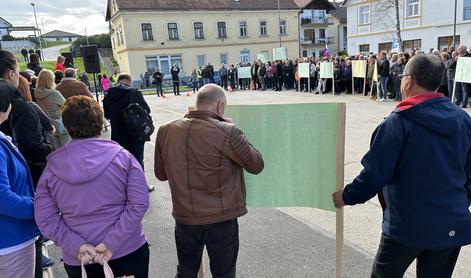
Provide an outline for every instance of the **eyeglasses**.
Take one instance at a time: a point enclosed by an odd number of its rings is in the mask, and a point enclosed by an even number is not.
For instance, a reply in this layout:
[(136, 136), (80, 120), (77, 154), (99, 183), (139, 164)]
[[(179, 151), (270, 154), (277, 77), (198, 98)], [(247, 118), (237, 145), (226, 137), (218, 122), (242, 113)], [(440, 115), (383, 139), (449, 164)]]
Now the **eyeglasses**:
[(399, 74), (398, 76), (402, 78), (403, 77), (409, 77), (413, 78), (414, 77), (410, 74)]

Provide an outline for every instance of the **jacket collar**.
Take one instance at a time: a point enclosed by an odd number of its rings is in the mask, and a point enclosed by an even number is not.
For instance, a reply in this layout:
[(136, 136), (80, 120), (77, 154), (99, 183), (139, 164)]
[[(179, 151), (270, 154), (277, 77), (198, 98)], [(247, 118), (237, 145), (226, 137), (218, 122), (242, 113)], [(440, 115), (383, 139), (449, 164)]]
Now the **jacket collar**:
[(425, 92), (408, 98), (399, 103), (396, 108), (397, 110), (402, 111), (406, 110), (426, 101), (431, 99), (444, 97), (445, 96), (441, 93), (435, 92)]
[(208, 111), (192, 111), (185, 115), (185, 118), (207, 119), (213, 119), (225, 122), (224, 118), (223, 118), (216, 114), (212, 112)]

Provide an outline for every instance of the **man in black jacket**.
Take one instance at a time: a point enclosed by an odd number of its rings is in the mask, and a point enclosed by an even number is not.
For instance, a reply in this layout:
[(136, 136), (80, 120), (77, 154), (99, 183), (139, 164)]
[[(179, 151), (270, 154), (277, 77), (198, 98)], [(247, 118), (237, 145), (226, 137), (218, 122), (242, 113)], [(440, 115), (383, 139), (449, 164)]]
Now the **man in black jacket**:
[(180, 82), (179, 75), (180, 69), (176, 63), (171, 69), (171, 73), (173, 85), (173, 91), (175, 96), (180, 95)]
[(390, 65), (389, 61), (386, 56), (388, 55), (384, 52), (383, 51), (380, 55), (379, 72), (380, 83), (379, 94), (379, 102), (383, 102), (387, 100), (388, 84), (389, 77)]
[(153, 73), (153, 77), (156, 88), (157, 95), (158, 97), (163, 96), (163, 92), (162, 85), (164, 75), (160, 72), (158, 68), (157, 68), (155, 72)]
[[(126, 131), (123, 114), (123, 110), (130, 104), (132, 94), (134, 94), (133, 99), (149, 113), (151, 112), (149, 107), (142, 94), (138, 89), (131, 87), (132, 81), (132, 77), (128, 74), (120, 74), (118, 78), (118, 85), (109, 89), (108, 93), (105, 97), (103, 103), (105, 118), (109, 120), (111, 124), (111, 139), (119, 144), (133, 155), (144, 169), (144, 149), (145, 141), (151, 140), (149, 138), (137, 138)], [(149, 192), (154, 190), (154, 186), (149, 186)]]

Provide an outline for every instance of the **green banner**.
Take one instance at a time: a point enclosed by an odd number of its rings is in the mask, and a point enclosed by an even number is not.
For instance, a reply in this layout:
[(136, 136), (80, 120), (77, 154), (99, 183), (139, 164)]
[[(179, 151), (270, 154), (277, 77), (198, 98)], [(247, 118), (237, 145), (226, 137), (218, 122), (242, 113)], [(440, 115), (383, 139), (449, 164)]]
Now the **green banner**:
[(265, 170), (259, 175), (252, 175), (245, 172), (245, 178), (247, 193), (247, 204), (251, 207), (311, 207), (334, 211), (331, 194), (335, 192), (338, 184), (343, 184), (343, 142), (345, 126), (341, 119), (345, 117), (345, 104), (330, 103), (324, 104), (249, 105), (245, 106), (227, 106), (226, 111), (226, 116), (232, 118), (263, 156), (265, 164)]
[(332, 78), (333, 80), (333, 63), (331, 62), (321, 62), (320, 65), (320, 78)]
[(471, 58), (463, 57), (459, 57), (461, 58), (458, 58), (455, 76), (455, 82), (471, 83)]
[(241, 79), (251, 78), (251, 67), (239, 67), (238, 70), (238, 78)]
[(309, 78), (310, 76), (310, 64), (308, 63), (300, 63), (298, 64), (299, 76), (301, 78)]
[(267, 63), (268, 61), (268, 55), (265, 53), (261, 53), (263, 54), (258, 54), (257, 57), (258, 61), (259, 60), (263, 63)]
[(287, 51), (286, 47), (282, 47), (278, 48), (274, 48), (273, 50), (273, 54), (274, 60), (281, 60), (283, 61), (287, 59)]

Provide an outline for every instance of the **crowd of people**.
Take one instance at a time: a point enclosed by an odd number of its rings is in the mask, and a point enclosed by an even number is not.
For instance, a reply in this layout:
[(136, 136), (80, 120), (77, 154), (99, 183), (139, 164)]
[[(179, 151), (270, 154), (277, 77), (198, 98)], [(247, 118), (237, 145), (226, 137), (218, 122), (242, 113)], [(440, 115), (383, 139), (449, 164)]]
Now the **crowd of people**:
[[(403, 71), (409, 60), (416, 55), (425, 53), (415, 49), (411, 53), (403, 52), (394, 52), (390, 53), (382, 52), (378, 54), (370, 53), (361, 53), (351, 56), (341, 56), (301, 58), (263, 62), (255, 59), (252, 63), (241, 63), (228, 65), (222, 64), (219, 69), (215, 70), (213, 65), (209, 64), (195, 69), (191, 72), (188, 84), (195, 94), (203, 86), (207, 84), (217, 84), (229, 91), (244, 90), (271, 90), (275, 91), (290, 90), (320, 94), (333, 93), (337, 95), (350, 93), (370, 95), (372, 99), (383, 102), (389, 99), (398, 101), (402, 100), (400, 88)], [(471, 57), (471, 49), (461, 45), (456, 51), (452, 46), (441, 51), (430, 49), (429, 53), (440, 57), (446, 68), (439, 91), (448, 97), (452, 97), (454, 86), (454, 77), (458, 57)], [(142, 89), (155, 85), (158, 96), (163, 96), (163, 89), (164, 75), (159, 69), (155, 69), (152, 75), (147, 72), (140, 77)], [(471, 89), (468, 83), (457, 83), (455, 103), (466, 108), (468, 95)], [(364, 60), (367, 64), (364, 78), (353, 78), (352, 62), (357, 60)], [(171, 72), (172, 81), (175, 95), (179, 95), (179, 86), (182, 81), (179, 75), (180, 69), (177, 65), (173, 65)], [(322, 62), (333, 62), (333, 78), (320, 78), (320, 68)], [(309, 63), (309, 78), (299, 77), (298, 64)], [(250, 78), (240, 78), (238, 73), (241, 67), (250, 67)], [(376, 82), (374, 74), (379, 75)]]
[[(462, 46), (456, 51), (432, 51), (427, 56), (422, 53), (364, 54), (343, 58), (335, 56), (328, 58), (334, 65), (334, 79), (319, 78), (320, 63), (327, 59), (306, 58), (283, 61), (222, 66), (219, 70), (220, 86), (215, 84), (214, 68), (209, 65), (194, 71), (191, 82), (197, 89), (196, 108), (183, 118), (159, 127), (155, 144), (154, 173), (159, 180), (169, 182), (172, 196), (178, 266), (176, 277), (195, 277), (200, 267), (203, 247), (207, 247), (213, 277), (235, 277), (239, 243), (238, 218), (247, 213), (243, 169), (253, 174), (261, 173), (265, 167), (262, 155), (235, 124), (225, 116), (226, 99), (225, 90), (295, 90), (303, 92), (326, 93), (333, 89), (336, 94), (362, 92), (364, 85), (369, 86), (373, 96), (379, 100), (408, 98), (375, 130), (370, 151), (362, 161), (365, 169), (345, 190), (334, 193), (333, 200), (337, 207), (362, 203), (379, 194), (385, 213), (382, 241), (374, 264), (372, 277), (400, 277), (416, 257), (422, 277), (451, 277), (461, 246), (471, 243), (471, 216), (469, 210), (471, 195), (468, 154), (471, 147), (468, 130), (471, 125), (470, 117), (449, 100), (457, 58), (469, 55), (467, 47)], [(55, 72), (40, 68), (20, 70), (15, 55), (5, 50), (0, 51), (0, 223), (4, 227), (0, 233), (0, 277), (42, 277), (42, 268), (52, 263), (41, 256), (41, 244), (50, 239), (61, 249), (66, 272), (70, 278), (82, 277), (82, 265), (90, 277), (103, 277), (103, 265), (109, 265), (116, 276), (133, 275), (137, 278), (147, 278), (149, 271), (149, 245), (143, 230), (142, 221), (149, 206), (149, 193), (155, 189), (146, 182), (143, 148), (154, 130), (148, 123), (142, 133), (129, 132), (134, 120), (150, 119), (151, 110), (141, 92), (132, 86), (132, 75), (121, 73), (114, 84), (105, 74), (100, 80), (105, 94), (102, 107), (92, 96), (88, 85), (77, 79), (76, 69), (65, 66), (63, 57), (58, 58)], [(352, 60), (367, 60), (366, 78), (352, 80)], [(468, 84), (456, 83), (457, 104), (467, 105)], [(179, 96), (180, 68), (175, 64), (171, 69), (174, 94)], [(298, 63), (310, 63), (310, 78), (299, 78)], [(111, 122), (111, 140), (101, 139), (105, 118)], [(163, 94), (161, 83), (164, 75), (157, 70), (152, 75), (159, 94)], [(240, 67), (250, 67), (251, 78), (240, 79), (237, 72)], [(430, 165), (436, 165), (441, 171), (430, 171)], [(376, 72), (379, 80), (373, 81)]]
[[(62, 251), (65, 267), (69, 277), (82, 277), (80, 264), (85, 263), (89, 277), (97, 277), (102, 269), (98, 265), (108, 261), (115, 274), (121, 277), (132, 273), (137, 277), (148, 277), (148, 245), (142, 230), (141, 221), (148, 207), (148, 195), (155, 187), (147, 185), (144, 174), (143, 152), (144, 143), (151, 138), (136, 138), (118, 126), (123, 124), (122, 106), (128, 106), (136, 97), (140, 105), (147, 105), (141, 93), (131, 89), (131, 76), (124, 74), (117, 79), (118, 85), (113, 87), (102, 78), (103, 89), (109, 91), (104, 101), (104, 111), (92, 95), (87, 84), (77, 79), (77, 69), (64, 67), (64, 57), (59, 57), (54, 71), (36, 67), (36, 71), (29, 68), (20, 71), (16, 58), (10, 51), (0, 50), (0, 201), (0, 223), (4, 228), (0, 234), (0, 277), (42, 277), (44, 269), (54, 265), (54, 261), (42, 255), (42, 245), (51, 239)], [(112, 141), (100, 139), (105, 117), (112, 122)], [(84, 199), (91, 202), (84, 206)]]

